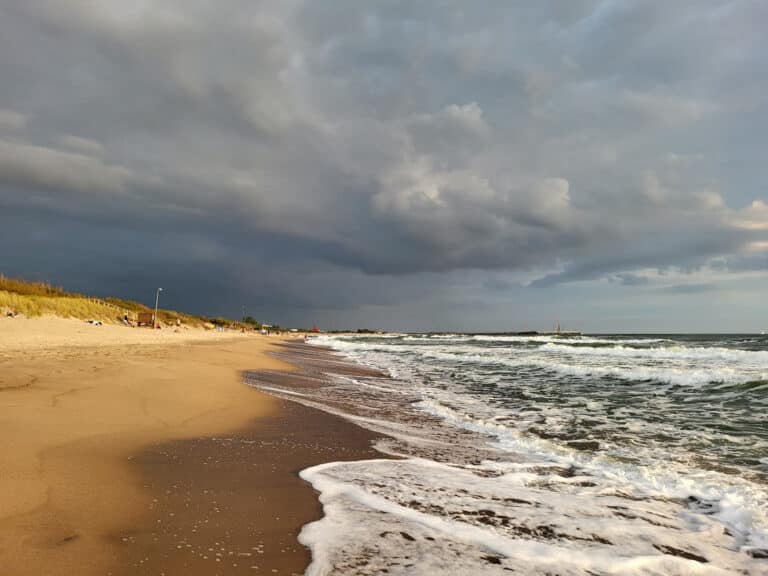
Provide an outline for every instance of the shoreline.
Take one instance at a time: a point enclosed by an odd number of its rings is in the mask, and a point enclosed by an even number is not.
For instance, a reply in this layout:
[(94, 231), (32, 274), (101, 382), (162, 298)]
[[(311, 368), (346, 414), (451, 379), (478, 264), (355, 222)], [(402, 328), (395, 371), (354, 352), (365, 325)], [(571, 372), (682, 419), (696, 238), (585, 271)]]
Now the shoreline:
[[(214, 531), (202, 529), (196, 534), (220, 543), (227, 537), (243, 562), (231, 562), (226, 573), (259, 573), (268, 568), (300, 573), (309, 562), (309, 553), (294, 538), (303, 525), (320, 517), (321, 508), (313, 488), (298, 478), (300, 469), (322, 462), (370, 457), (373, 434), (339, 418), (270, 396), (243, 384), (246, 370), (292, 370), (291, 365), (267, 354), (281, 339), (254, 335), (197, 333), (165, 334), (158, 344), (157, 333), (121, 327), (101, 328), (61, 319), (12, 320), (15, 335), (0, 337), (0, 553), (0, 564), (11, 575), (51, 573), (101, 574), (174, 573), (180, 566), (187, 574), (210, 574), (216, 556), (185, 556), (183, 560), (171, 553), (187, 546), (178, 542), (179, 531), (193, 528), (196, 512), (217, 513)], [(181, 480), (194, 482), (185, 493), (173, 490)], [(243, 546), (258, 534), (260, 545), (247, 552)], [(53, 321), (58, 337), (39, 331)], [(259, 562), (245, 564), (249, 553), (259, 556)], [(212, 491), (220, 496), (210, 509)], [(68, 340), (67, 329), (80, 333)], [(176, 531), (163, 530), (174, 524)]]
[[(431, 574), (448, 565), (457, 573), (503, 574), (510, 571), (540, 574), (565, 571), (569, 573), (683, 573), (763, 574), (766, 567), (764, 460), (748, 460), (741, 469), (702, 468), (663, 455), (707, 455), (706, 450), (677, 450), (673, 443), (655, 443), (622, 427), (620, 409), (630, 405), (614, 382), (589, 377), (564, 382), (533, 368), (544, 354), (551, 364), (562, 361), (563, 347), (531, 347), (528, 342), (467, 342), (472, 337), (415, 341), (407, 336), (370, 340), (354, 337), (316, 339), (364, 366), (387, 371), (384, 376), (348, 375), (344, 366), (329, 387), (322, 383), (327, 370), (319, 369), (314, 380), (286, 379), (281, 382), (268, 373), (254, 379), (257, 385), (280, 396), (345, 415), (368, 428), (388, 435), (376, 448), (404, 460), (372, 460), (323, 465), (301, 475), (319, 490), (328, 518), (308, 527), (301, 537), (317, 554), (317, 574), (335, 573), (333, 567), (366, 567), (360, 573), (398, 572), (406, 564), (414, 574)], [(635, 355), (672, 357), (660, 366), (708, 367), (695, 343), (672, 343), (666, 352), (659, 352), (652, 342), (639, 342)], [(764, 346), (753, 351), (741, 341), (737, 351), (713, 349), (716, 363), (725, 355), (746, 383), (754, 370), (764, 365)], [(614, 363), (619, 340), (606, 350), (599, 341), (587, 351), (575, 344), (569, 351), (574, 364), (596, 356), (591, 365)], [(635, 417), (653, 431), (657, 419), (636, 401), (639, 394), (656, 397), (656, 381), (636, 378), (629, 396), (639, 409)], [(719, 392), (762, 406), (766, 397), (755, 385), (723, 387), (714, 382), (702, 397)], [(621, 459), (621, 443), (625, 437), (649, 451), (633, 460)], [(668, 415), (684, 440), (692, 408), (680, 415), (670, 408)], [(761, 457), (759, 438), (754, 446), (732, 445), (733, 460), (743, 454)], [(576, 421), (559, 436), (546, 433), (556, 429), (564, 412)], [(591, 434), (596, 421), (609, 430), (597, 444)], [(691, 399), (690, 388), (682, 385), (682, 392), (669, 397)], [(322, 364), (308, 355), (299, 365)], [(603, 413), (592, 403), (607, 399)], [(618, 424), (612, 418), (613, 408), (618, 412)], [(734, 363), (747, 356), (743, 366)]]

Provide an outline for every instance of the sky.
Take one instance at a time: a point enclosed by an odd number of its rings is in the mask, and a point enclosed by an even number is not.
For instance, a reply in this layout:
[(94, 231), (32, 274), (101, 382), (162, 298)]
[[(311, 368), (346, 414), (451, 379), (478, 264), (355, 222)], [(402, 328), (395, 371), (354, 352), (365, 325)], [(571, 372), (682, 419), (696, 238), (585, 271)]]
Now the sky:
[(161, 306), (205, 314), (248, 315), (280, 325), (398, 330), (485, 331), (566, 328), (595, 332), (768, 331), (768, 34), (768, 4), (763, 0), (611, 0), (465, 1), (251, 0), (0, 0), (0, 273), (44, 280), (93, 295), (115, 295), (152, 304), (156, 287), (164, 287)]

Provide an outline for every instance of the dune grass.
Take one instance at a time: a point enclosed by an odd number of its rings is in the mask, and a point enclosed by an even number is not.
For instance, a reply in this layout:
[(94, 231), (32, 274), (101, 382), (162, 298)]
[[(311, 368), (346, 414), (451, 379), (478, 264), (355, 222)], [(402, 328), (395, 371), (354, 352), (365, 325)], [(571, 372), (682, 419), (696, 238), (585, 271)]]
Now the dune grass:
[(122, 316), (120, 309), (99, 300), (67, 296), (48, 296), (32, 294), (21, 294), (0, 289), (0, 308), (9, 311), (31, 317), (49, 314), (64, 317), (87, 319), (95, 319), (103, 321), (116, 321)]
[[(133, 322), (139, 312), (155, 312), (152, 308), (137, 302), (110, 297), (104, 298), (92, 298), (76, 293), (70, 292), (46, 282), (33, 282), (15, 278), (8, 278), (0, 273), (0, 311), (4, 314), (10, 312), (30, 317), (48, 315), (89, 320), (98, 320), (111, 323), (120, 323), (126, 313)], [(158, 318), (161, 324), (174, 325), (179, 321), (184, 325), (197, 327), (212, 326), (212, 322), (203, 317), (170, 310), (158, 310)], [(238, 322), (226, 321), (226, 325), (239, 328), (245, 326)]]
[(10, 278), (0, 273), (0, 291), (4, 291), (21, 295), (40, 296), (75, 297), (82, 298), (83, 296), (79, 294), (65, 291), (62, 287), (58, 287), (46, 282), (36, 282), (15, 278)]

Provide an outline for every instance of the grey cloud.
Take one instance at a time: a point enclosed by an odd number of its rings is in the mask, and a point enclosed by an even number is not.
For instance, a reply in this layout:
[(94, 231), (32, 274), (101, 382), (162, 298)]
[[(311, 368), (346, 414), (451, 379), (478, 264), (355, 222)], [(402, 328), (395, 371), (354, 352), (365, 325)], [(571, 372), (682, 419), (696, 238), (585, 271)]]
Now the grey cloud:
[(534, 263), (540, 258), (553, 259), (569, 238), (572, 248), (587, 241), (582, 217), (571, 207), (567, 181), (560, 179), (545, 179), (526, 189), (511, 191), (499, 191), (487, 180), (470, 171), (441, 172), (433, 168), (428, 161), (422, 160), (403, 166), (385, 179), (380, 190), (373, 198), (375, 213), (382, 219), (389, 222), (418, 246), (427, 249), (432, 260), (421, 265), (426, 269), (520, 266)]
[(0, 108), (0, 130), (5, 130), (16, 131), (23, 128), (26, 124), (27, 119), (24, 115), (14, 111)]
[(94, 156), (99, 156), (103, 155), (104, 150), (102, 145), (98, 142), (91, 139), (83, 138), (72, 135), (64, 135), (59, 138), (59, 143), (65, 148), (67, 148), (77, 153)]
[(734, 273), (749, 272), (768, 272), (768, 254), (764, 251), (760, 252), (750, 253), (718, 259), (714, 260), (711, 265), (714, 270), (721, 272), (730, 272)]
[(713, 291), (717, 286), (713, 283), (689, 283), (687, 284), (679, 284), (662, 287), (657, 290), (660, 292), (670, 294), (679, 294), (683, 295), (690, 294), (695, 294)]
[(475, 101), (464, 105), (451, 104), (436, 114), (419, 114), (408, 120), (406, 129), (412, 149), (412, 153), (427, 156), (445, 168), (456, 168), (465, 165), (466, 161), (477, 155), (478, 148), (486, 146), (490, 129), (483, 117), (482, 109)]
[[(174, 244), (176, 277), (193, 276), (196, 248), (209, 250), (217, 279), (205, 285), (235, 283), (282, 308), (354, 308), (360, 304), (389, 306), (437, 281), (433, 273), (463, 275), (466, 270), (515, 271), (538, 278), (529, 288), (608, 278), (627, 285), (639, 279), (638, 269), (694, 269), (717, 259), (760, 262), (768, 235), (758, 146), (763, 133), (765, 79), (754, 73), (765, 65), (764, 37), (755, 25), (766, 12), (761, 3), (580, 1), (519, 4), (399, 2), (372, 5), (346, 0), (329, 3), (228, 1), (215, 5), (199, 1), (148, 2), (142, 9), (124, 3), (32, 0), (0, 6), (0, 202), (6, 211), (41, 219), (67, 218), (75, 235), (81, 226), (117, 226), (134, 239), (161, 229), (187, 239)], [(278, 256), (286, 260), (273, 282), (256, 283), (242, 266), (277, 266)], [(300, 279), (308, 261), (323, 297)], [(344, 278), (347, 284), (334, 291), (332, 277)], [(103, 237), (104, 250), (118, 241)], [(115, 257), (128, 258), (114, 245)]]
[(716, 106), (710, 102), (667, 94), (652, 92), (625, 91), (623, 95), (623, 103), (629, 111), (638, 113), (642, 119), (660, 123), (665, 126), (675, 126), (679, 124), (685, 124), (700, 120), (704, 115), (712, 113), (716, 110)]
[(609, 280), (618, 282), (623, 285), (628, 286), (641, 286), (649, 284), (649, 277), (638, 274), (628, 273), (619, 273), (609, 276)]
[(0, 181), (6, 185), (92, 193), (112, 193), (121, 191), (131, 176), (130, 171), (122, 166), (109, 165), (89, 156), (43, 147), (0, 140)]

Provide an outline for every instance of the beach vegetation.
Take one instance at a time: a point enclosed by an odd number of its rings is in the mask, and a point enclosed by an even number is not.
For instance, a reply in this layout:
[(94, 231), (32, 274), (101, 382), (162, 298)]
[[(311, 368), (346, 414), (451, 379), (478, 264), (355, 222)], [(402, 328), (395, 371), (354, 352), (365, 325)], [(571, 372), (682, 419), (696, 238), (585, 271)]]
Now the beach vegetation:
[[(114, 297), (95, 298), (69, 291), (48, 282), (38, 282), (8, 277), (0, 274), (0, 310), (3, 314), (20, 315), (31, 317), (51, 315), (67, 318), (75, 318), (113, 323), (123, 323), (126, 316), (131, 324), (136, 321), (138, 313), (145, 312), (154, 313), (154, 309), (141, 303)], [(256, 321), (245, 323), (219, 317), (210, 319), (205, 317), (172, 310), (160, 309), (158, 313), (158, 319), (161, 325), (202, 327), (208, 325), (252, 329)]]
[(112, 321), (119, 317), (119, 310), (101, 300), (82, 297), (66, 296), (46, 296), (34, 294), (22, 294), (0, 289), (0, 309), (6, 313), (19, 314), (30, 317), (45, 315), (52, 315), (71, 318), (94, 319), (105, 321)]
[(21, 295), (45, 296), (66, 297), (84, 297), (80, 294), (66, 291), (60, 286), (55, 286), (48, 282), (39, 282), (7, 277), (0, 273), (0, 291), (4, 291)]

